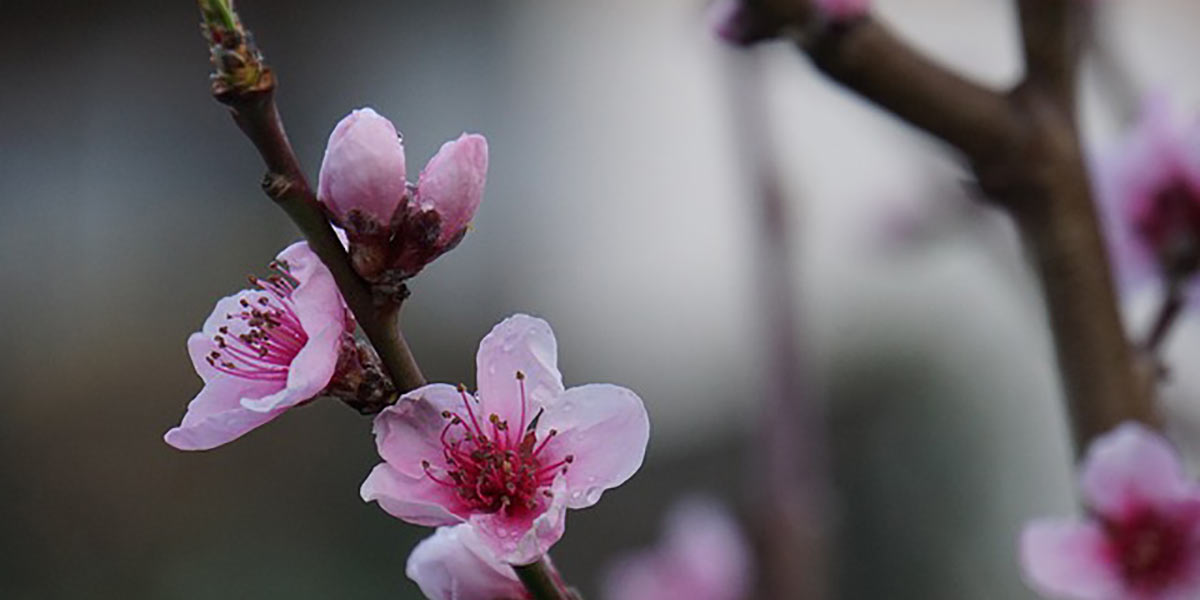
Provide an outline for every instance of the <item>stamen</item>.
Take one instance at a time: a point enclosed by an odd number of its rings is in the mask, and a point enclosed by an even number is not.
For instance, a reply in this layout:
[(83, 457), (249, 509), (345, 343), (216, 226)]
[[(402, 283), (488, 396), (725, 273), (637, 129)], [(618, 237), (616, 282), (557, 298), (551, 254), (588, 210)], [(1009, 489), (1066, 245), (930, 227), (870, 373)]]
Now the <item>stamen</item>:
[[(522, 427), (516, 430), (517, 435), (528, 428), (518, 443), (508, 422), (495, 413), (487, 415), (488, 428), (484, 428), (470, 401), (479, 399), (469, 394), (464, 386), (459, 385), (461, 403), (466, 409), (465, 415), (447, 409), (439, 413), (446, 421), (440, 434), (443, 464), (436, 470), (422, 460), (423, 471), (436, 483), (453, 488), (456, 496), (474, 511), (490, 514), (502, 511), (506, 514), (519, 514), (525, 511), (536, 511), (548, 496), (547, 489), (559, 472), (564, 472), (575, 457), (566, 456), (553, 464), (544, 465), (538, 455), (559, 432), (552, 429), (543, 440), (539, 440), (536, 431), (525, 420), (528, 416), (527, 407), (522, 415)], [(457, 426), (463, 430), (455, 435), (450, 434)]]
[(547, 434), (547, 436), (537, 447), (532, 454), (536, 457), (554, 437), (558, 435), (558, 431), (555, 429), (550, 429)]

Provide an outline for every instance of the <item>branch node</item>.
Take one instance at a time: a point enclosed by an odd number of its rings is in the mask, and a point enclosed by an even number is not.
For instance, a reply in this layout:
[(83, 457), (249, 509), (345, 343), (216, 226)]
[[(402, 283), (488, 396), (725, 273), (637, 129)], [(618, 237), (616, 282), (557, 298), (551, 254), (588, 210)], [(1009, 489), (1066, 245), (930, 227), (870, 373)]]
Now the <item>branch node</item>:
[(296, 185), (292, 178), (286, 175), (270, 172), (264, 174), (261, 184), (262, 188), (268, 197), (278, 203), (283, 201), (291, 191), (295, 189)]

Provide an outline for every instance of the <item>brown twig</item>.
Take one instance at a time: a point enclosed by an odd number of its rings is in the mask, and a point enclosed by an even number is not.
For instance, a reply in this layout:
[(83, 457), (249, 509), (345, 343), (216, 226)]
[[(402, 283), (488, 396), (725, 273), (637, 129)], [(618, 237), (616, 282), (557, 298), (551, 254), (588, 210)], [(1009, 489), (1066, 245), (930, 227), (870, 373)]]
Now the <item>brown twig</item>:
[(974, 169), (985, 193), (1013, 216), (1039, 272), (1077, 448), (1123, 421), (1133, 419), (1155, 423), (1152, 392), (1141, 384), (1133, 354), (1120, 322), (1107, 255), (1099, 229), (1075, 123), (1075, 88), (1079, 53), (1086, 36), (1086, 15), (1074, 0), (1018, 0), (1027, 77), (1011, 91), (993, 90), (973, 83), (921, 56), (870, 16), (844, 23), (824, 22), (814, 17), (808, 0), (747, 0), (747, 6), (764, 12), (755, 17), (758, 23), (775, 19), (774, 25), (765, 29), (791, 35), (827, 75), (912, 124), (940, 138), (964, 154)]
[(1020, 126), (1003, 95), (940, 67), (907, 45), (882, 24), (868, 17), (850, 23), (830, 25), (801, 38), (798, 43), (810, 56), (816, 66), (828, 76), (919, 128), (960, 149), (969, 156), (984, 158), (1001, 151), (1010, 143), (1011, 133)]
[(398, 326), (399, 303), (378, 304), (366, 282), (357, 275), (306, 179), (284, 129), (275, 101), (276, 80), (227, 0), (198, 0), (205, 19), (204, 30), (210, 44), (215, 72), (212, 78), (213, 96), (229, 108), (235, 122), (259, 152), (268, 170), (263, 182), (263, 189), (288, 215), (307, 240), (311, 248), (329, 269), (347, 304), (399, 391), (404, 392), (425, 384), (425, 380)]

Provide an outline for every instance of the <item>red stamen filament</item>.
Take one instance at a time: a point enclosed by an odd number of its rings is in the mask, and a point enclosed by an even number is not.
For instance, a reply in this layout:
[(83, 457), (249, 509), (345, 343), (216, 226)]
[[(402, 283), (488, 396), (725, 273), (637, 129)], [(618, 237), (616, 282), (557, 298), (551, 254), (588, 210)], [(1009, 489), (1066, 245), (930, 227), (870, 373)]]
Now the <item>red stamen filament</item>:
[(250, 282), (265, 294), (254, 297), (244, 297), (240, 302), (242, 311), (226, 315), (226, 319), (234, 324), (220, 327), (219, 334), (212, 336), (218, 347), (206, 357), (210, 365), (222, 373), (246, 379), (262, 381), (286, 381), (291, 362), (307, 342), (308, 338), (293, 307), (292, 294), (299, 283), (288, 274), (286, 264), (272, 263), (276, 273), (265, 279), (251, 278)]

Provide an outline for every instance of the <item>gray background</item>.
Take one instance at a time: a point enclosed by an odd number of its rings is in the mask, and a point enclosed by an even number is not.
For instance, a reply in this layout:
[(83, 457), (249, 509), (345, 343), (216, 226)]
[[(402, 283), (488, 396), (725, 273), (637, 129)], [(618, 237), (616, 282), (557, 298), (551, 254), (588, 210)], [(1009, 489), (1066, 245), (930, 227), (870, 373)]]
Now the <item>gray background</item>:
[[(207, 90), (207, 59), (192, 1), (0, 1), (0, 282), (0, 598), (416, 598), (402, 572), (408, 550), (425, 533), (359, 501), (357, 487), (376, 460), (366, 420), (332, 402), (316, 402), (216, 452), (175, 452), (160, 441), (199, 387), (182, 343), (212, 308), (297, 235), (290, 224), (257, 190), (261, 164)], [(655, 539), (661, 513), (681, 494), (710, 489), (744, 512), (746, 448), (763, 372), (750, 268), (754, 231), (731, 143), (726, 86), (733, 61), (704, 31), (702, 7), (690, 0), (244, 1), (241, 8), (281, 79), (280, 105), (299, 155), (314, 177), (329, 130), (349, 109), (371, 104), (404, 131), (412, 174), (438, 147), (465, 129), (488, 135), (492, 159), (486, 200), (466, 241), (415, 280), (403, 327), (431, 380), (471, 383), (474, 347), (491, 325), (515, 311), (538, 313), (555, 325), (567, 384), (614, 381), (640, 392), (651, 413), (654, 432), (645, 469), (593, 509), (574, 513), (554, 555), (569, 579), (591, 592), (610, 557)], [(962, 169), (934, 143), (823, 81), (787, 47), (767, 48), (769, 113), (793, 209), (806, 337), (833, 414), (845, 598), (1026, 598), (1014, 563), (1014, 532), (1028, 516), (1071, 511), (1067, 445), (1039, 302), (1008, 225), (964, 197)], [(1111, 141), (1129, 106), (1102, 100), (1127, 87), (1168, 89), (1182, 107), (1195, 111), (1200, 90), (1194, 71), (1200, 8), (1187, 0), (1113, 1), (1102, 38), (1118, 69), (1088, 67), (1084, 129), (1096, 148)], [(1003, 86), (1020, 71), (1010, 3), (998, 0), (880, 0), (881, 10), (913, 42), (982, 80)], [(1195, 417), (1185, 368), (1168, 406), (1184, 440)], [(1190, 322), (1171, 345), (1177, 360), (1196, 356)], [(1130, 320), (1140, 326), (1150, 300), (1134, 297)]]

